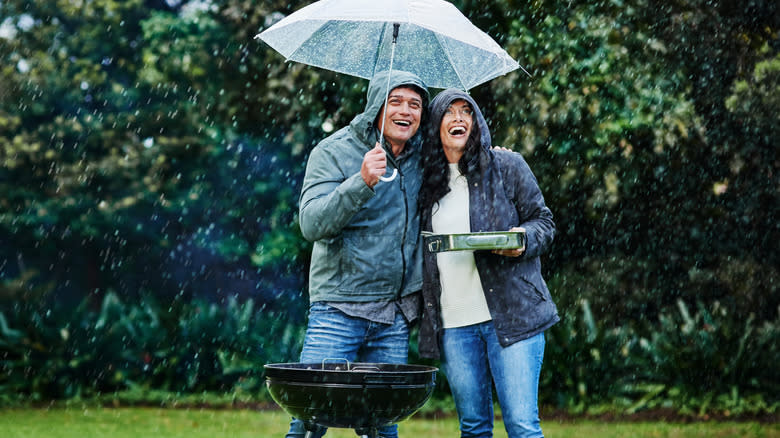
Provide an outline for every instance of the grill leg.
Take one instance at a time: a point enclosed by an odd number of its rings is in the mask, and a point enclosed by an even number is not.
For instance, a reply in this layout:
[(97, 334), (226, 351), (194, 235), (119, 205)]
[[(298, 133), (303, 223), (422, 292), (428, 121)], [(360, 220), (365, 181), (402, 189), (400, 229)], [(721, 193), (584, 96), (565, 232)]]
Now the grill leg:
[(365, 428), (357, 429), (355, 431), (357, 435), (358, 435), (362, 438), (376, 438), (378, 437), (378, 433), (377, 428), (373, 427), (369, 428)]
[(304, 422), (304, 426), (306, 430), (306, 434), (305, 434), (304, 438), (317, 438), (321, 436), (324, 432), (324, 428), (314, 423)]
[(318, 435), (319, 430), (307, 430), (305, 435), (304, 438), (316, 438), (320, 436), (319, 433)]

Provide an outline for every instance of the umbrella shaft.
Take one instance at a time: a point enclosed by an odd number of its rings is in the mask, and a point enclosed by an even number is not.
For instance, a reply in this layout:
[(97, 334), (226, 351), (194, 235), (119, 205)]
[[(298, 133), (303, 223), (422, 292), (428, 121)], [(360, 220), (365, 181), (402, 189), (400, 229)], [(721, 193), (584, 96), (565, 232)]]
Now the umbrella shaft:
[[(384, 145), (384, 132), (388, 100), (390, 89), (390, 74), (388, 74), (385, 97), (384, 108), (382, 120), (382, 124), (380, 132), (380, 140)], [(391, 54), (389, 67), (389, 71), (388, 73), (392, 72), (394, 56), (400, 24), (395, 22), (393, 25), (393, 37), (391, 49)]]

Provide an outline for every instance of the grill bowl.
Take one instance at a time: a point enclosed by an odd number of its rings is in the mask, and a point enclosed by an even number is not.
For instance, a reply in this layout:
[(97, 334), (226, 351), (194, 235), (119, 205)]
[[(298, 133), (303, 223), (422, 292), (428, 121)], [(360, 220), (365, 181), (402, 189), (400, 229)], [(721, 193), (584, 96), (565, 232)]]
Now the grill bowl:
[(317, 363), (285, 363), (265, 365), (266, 383), (269, 392), (276, 403), (292, 416), (306, 422), (328, 427), (363, 429), (373, 429), (403, 421), (412, 415), (423, 406), (433, 392), (437, 368), (419, 365), (372, 363), (351, 363), (342, 361)]

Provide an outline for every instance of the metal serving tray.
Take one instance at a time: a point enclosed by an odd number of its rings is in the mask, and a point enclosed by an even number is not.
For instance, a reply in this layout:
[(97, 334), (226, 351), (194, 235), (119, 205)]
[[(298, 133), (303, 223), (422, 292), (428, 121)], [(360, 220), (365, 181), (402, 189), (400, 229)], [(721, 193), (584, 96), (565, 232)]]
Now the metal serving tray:
[(502, 232), (484, 232), (453, 234), (437, 234), (430, 232), (423, 231), (424, 246), (429, 252), (434, 253), (449, 251), (470, 250), (490, 250), (513, 249), (524, 249), (526, 240), (525, 232), (520, 231), (514, 232), (510, 231)]

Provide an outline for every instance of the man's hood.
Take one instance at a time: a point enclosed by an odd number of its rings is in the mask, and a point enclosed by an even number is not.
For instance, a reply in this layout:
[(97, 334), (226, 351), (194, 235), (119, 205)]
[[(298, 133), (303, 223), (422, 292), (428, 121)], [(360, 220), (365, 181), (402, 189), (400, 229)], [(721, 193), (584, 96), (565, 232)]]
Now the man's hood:
[(386, 98), (390, 91), (400, 86), (412, 86), (419, 89), (422, 94), (423, 104), (423, 112), (419, 131), (408, 141), (416, 144), (421, 140), (429, 95), (427, 88), (423, 81), (415, 74), (399, 70), (393, 70), (389, 75), (389, 88), (388, 84), (388, 71), (378, 72), (371, 80), (368, 87), (366, 107), (363, 113), (357, 115), (350, 124), (353, 130), (361, 140), (372, 147), (378, 139), (379, 130), (382, 126), (375, 126), (376, 119), (384, 104)]
[(462, 99), (468, 102), (474, 111), (474, 121), (478, 124), (480, 132), (480, 142), (483, 150), (489, 150), (492, 146), (492, 142), (488, 126), (484, 117), (479, 107), (469, 94), (461, 90), (452, 88), (444, 90), (435, 96), (429, 107), (429, 112), (430, 122), (427, 127), (430, 138), (437, 138), (439, 135), (439, 130), (443, 116), (448, 107), (456, 100)]

